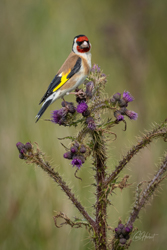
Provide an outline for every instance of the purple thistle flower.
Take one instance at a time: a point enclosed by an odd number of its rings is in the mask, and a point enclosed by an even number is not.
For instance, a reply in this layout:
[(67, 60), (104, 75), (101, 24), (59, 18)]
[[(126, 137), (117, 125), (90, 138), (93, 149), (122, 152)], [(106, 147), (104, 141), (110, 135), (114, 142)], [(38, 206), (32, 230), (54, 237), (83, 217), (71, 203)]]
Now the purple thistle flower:
[(99, 73), (101, 69), (100, 68), (97, 64), (94, 64), (91, 70), (91, 72), (98, 72)]
[(134, 99), (132, 95), (127, 91), (124, 91), (123, 95), (123, 99), (128, 103), (128, 102), (132, 102)]
[(54, 110), (52, 113), (52, 122), (56, 123), (57, 124), (61, 125), (65, 124), (64, 121), (64, 119), (67, 114), (67, 109), (64, 107), (59, 110)]
[(71, 163), (73, 166), (73, 167), (76, 166), (79, 170), (82, 165), (82, 163), (81, 159), (80, 159), (76, 157), (76, 158), (73, 159)]
[(124, 120), (124, 116), (120, 114), (122, 113), (120, 111), (116, 111), (115, 110), (114, 115), (117, 121), (121, 121)]
[(82, 113), (86, 111), (88, 108), (88, 104), (87, 106), (86, 102), (80, 102), (82, 103), (78, 104), (77, 109), (76, 109), (78, 113)]
[(129, 118), (133, 120), (137, 120), (138, 116), (138, 114), (133, 111), (127, 110), (126, 109), (126, 114)]
[(124, 116), (122, 115), (118, 115), (117, 118), (118, 121), (120, 121), (124, 120)]

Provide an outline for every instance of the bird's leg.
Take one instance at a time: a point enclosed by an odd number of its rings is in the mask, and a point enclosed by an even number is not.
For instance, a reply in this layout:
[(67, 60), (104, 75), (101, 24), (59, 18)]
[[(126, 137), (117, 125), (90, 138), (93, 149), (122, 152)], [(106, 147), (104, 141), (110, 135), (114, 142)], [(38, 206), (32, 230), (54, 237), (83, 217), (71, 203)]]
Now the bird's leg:
[(68, 106), (64, 98), (64, 95), (62, 98), (64, 102), (65, 107), (68, 108)]
[(86, 94), (85, 93), (81, 88), (79, 91), (71, 92), (68, 94), (74, 94), (79, 97), (85, 97)]

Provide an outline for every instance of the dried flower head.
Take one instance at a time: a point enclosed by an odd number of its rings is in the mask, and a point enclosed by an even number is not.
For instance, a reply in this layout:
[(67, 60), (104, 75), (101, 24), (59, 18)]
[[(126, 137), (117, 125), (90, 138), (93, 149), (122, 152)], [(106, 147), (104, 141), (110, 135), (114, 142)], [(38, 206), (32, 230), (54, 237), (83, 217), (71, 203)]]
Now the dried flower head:
[(93, 118), (94, 117), (88, 117), (86, 120), (87, 125), (88, 123), (88, 128), (92, 130), (95, 130), (96, 128), (95, 122)]
[(68, 111), (68, 112), (73, 113), (71, 114), (75, 113), (76, 110), (74, 105), (73, 102), (62, 101), (64, 102), (61, 103), (62, 107), (66, 107)]
[(94, 87), (94, 83), (91, 81), (86, 84), (86, 89), (85, 94), (86, 92), (87, 97), (92, 98), (92, 94)]

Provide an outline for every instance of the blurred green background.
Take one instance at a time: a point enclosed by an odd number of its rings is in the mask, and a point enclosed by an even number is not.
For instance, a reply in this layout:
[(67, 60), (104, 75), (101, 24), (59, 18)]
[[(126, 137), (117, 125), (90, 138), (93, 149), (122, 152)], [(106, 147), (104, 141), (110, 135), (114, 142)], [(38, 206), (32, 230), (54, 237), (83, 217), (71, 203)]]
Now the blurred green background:
[[(145, 0), (90, 0), (57, 1), (23, 0), (0, 0), (0, 82), (1, 86), (0, 97), (1, 116), (0, 131), (1, 138), (0, 149), (1, 154), (0, 161), (1, 172), (0, 179), (0, 249), (7, 250), (21, 250), (26, 249), (37, 250), (52, 249), (77, 250), (94, 249), (85, 229), (71, 229), (68, 225), (58, 229), (54, 226), (53, 217), (56, 211), (62, 211), (72, 218), (79, 215), (77, 211), (59, 188), (43, 171), (20, 160), (15, 145), (18, 141), (25, 142), (29, 141), (38, 143), (40, 147), (46, 154), (47, 158), (60, 172), (74, 190), (77, 196), (91, 214), (94, 214), (91, 207), (94, 200), (94, 190), (91, 185), (93, 173), (90, 166), (91, 160), (88, 161), (80, 171), (82, 182), (74, 177), (74, 171), (68, 161), (63, 158), (64, 150), (57, 138), (76, 134), (76, 130), (57, 126), (48, 122), (44, 122), (44, 118), (49, 118), (52, 110), (60, 108), (60, 100), (49, 107), (40, 121), (36, 125), (34, 118), (39, 110), (38, 104), (53, 77), (70, 52), (74, 36), (81, 34), (87, 35), (92, 45), (92, 63), (97, 63), (109, 77), (106, 90), (109, 95), (127, 90), (135, 97), (135, 101), (130, 104), (130, 108), (139, 114), (137, 122), (128, 120), (128, 127), (126, 132), (123, 131), (123, 123), (113, 129), (118, 135), (117, 140), (109, 145), (108, 154), (108, 172), (112, 170), (122, 156), (136, 141), (136, 136), (151, 128), (152, 122), (160, 122), (166, 118), (167, 74), (167, 34), (166, 30), (167, 18), (166, 13), (167, 1), (163, 0), (155, 1)], [(133, 185), (123, 191), (117, 190), (115, 195), (111, 197), (112, 206), (108, 209), (108, 218), (109, 226), (115, 227), (120, 216), (124, 223), (128, 216), (132, 205), (136, 184), (143, 180), (148, 180), (156, 170), (156, 166), (166, 147), (163, 141), (159, 140), (142, 151), (121, 174), (121, 178), (126, 174), (131, 176), (130, 181)], [(140, 231), (158, 235), (152, 240), (142, 240), (132, 243), (131, 249), (166, 249), (167, 211), (167, 202), (166, 198), (167, 186), (165, 181), (149, 206), (140, 214), (140, 218), (135, 225)], [(71, 96), (66, 100), (75, 100)], [(63, 141), (67, 146), (70, 141)]]

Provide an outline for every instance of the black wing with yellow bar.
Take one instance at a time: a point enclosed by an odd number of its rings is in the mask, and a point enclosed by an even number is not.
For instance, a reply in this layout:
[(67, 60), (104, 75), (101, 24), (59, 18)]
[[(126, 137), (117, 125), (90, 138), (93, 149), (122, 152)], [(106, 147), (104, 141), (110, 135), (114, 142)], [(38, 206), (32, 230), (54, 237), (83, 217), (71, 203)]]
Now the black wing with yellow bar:
[(81, 66), (81, 60), (83, 60), (79, 57), (74, 66), (73, 69), (68, 69), (70, 70), (66, 73), (64, 75), (63, 71), (61, 76), (56, 75), (50, 84), (48, 88), (48, 89), (45, 94), (42, 98), (39, 104), (40, 104), (48, 98), (46, 97), (49, 97), (52, 93), (56, 91), (61, 87), (75, 74), (80, 70)]

